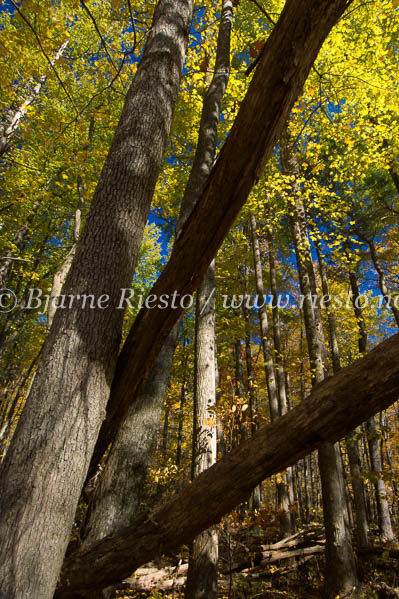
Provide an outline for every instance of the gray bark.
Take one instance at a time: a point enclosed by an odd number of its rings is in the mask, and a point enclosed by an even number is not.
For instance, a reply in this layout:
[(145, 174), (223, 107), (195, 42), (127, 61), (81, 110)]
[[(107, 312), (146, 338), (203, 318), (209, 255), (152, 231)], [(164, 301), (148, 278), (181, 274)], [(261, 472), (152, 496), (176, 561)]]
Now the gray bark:
[[(357, 439), (351, 435), (346, 438), (346, 445), (350, 470), (355, 508), (356, 525), (357, 545), (362, 548), (368, 547), (368, 531), (367, 512), (365, 500), (365, 490), (363, 480), (361, 476), (359, 447)], [(324, 304), (327, 312), (330, 350), (333, 367), (333, 372), (337, 373), (341, 367), (340, 355), (337, 334), (335, 316), (331, 307), (327, 275), (321, 251), (320, 245), (317, 241), (316, 245), (323, 295), (327, 300)]]
[[(324, 593), (327, 598), (334, 598), (338, 595), (349, 594), (358, 585), (355, 561), (347, 519), (347, 509), (337, 447), (326, 442), (319, 448), (318, 459), (322, 489), (323, 511), (326, 540), (326, 561)], [(314, 270), (308, 235), (306, 215), (298, 184), (294, 182), (293, 187), (294, 202), (293, 215), (291, 219), (291, 228), (294, 241), (303, 305), (307, 341), (314, 386), (320, 384), (325, 377), (326, 352), (322, 324), (317, 302), (317, 295)], [(296, 172), (295, 157), (282, 156), (284, 168), (292, 173)]]
[(28, 399), (1, 471), (2, 485), (0, 535), (1, 541), (0, 596), (9, 599), (48, 599), (52, 597), (68, 541), (78, 501), (105, 410), (116, 363), (122, 328), (123, 310), (117, 310), (122, 289), (129, 288), (174, 111), (183, 65), (192, 9), (190, 0), (161, 1), (156, 9), (147, 45), (126, 99), (122, 114), (87, 217), (65, 285), (65, 293), (71, 297), (93, 294), (97, 301), (103, 295), (109, 296), (107, 309), (91, 309), (74, 301), (71, 309), (57, 310)]
[[(215, 340), (214, 263), (212, 263), (202, 284), (197, 293), (196, 318), (195, 368), (193, 458), (193, 478), (213, 465), (216, 461), (217, 443), (216, 416), (212, 411), (216, 403), (215, 366)], [(191, 547), (185, 595), (186, 599), (218, 599), (217, 587), (218, 537), (216, 528), (212, 527), (199, 534), (194, 541)]]
[[(376, 429), (376, 425), (374, 415), (366, 422), (367, 437), (371, 466), (374, 476), (373, 482), (375, 491), (375, 498), (377, 510), (379, 531), (381, 539), (385, 543), (396, 539), (392, 527), (385, 483), (382, 477), (382, 470), (381, 459), (379, 449), (379, 441)], [(359, 334), (358, 345), (359, 343), (359, 352), (362, 356), (367, 350), (367, 334), (365, 321), (363, 316), (363, 312), (358, 301), (360, 297), (360, 292), (356, 275), (354, 269), (350, 269), (349, 276), (352, 295), (352, 301)]]
[[(271, 422), (274, 422), (281, 415), (273, 358), (273, 352), (267, 314), (266, 306), (262, 299), (265, 293), (263, 281), (262, 266), (256, 219), (255, 215), (251, 213), (251, 222), (252, 246), (254, 259), (255, 275), (257, 294), (260, 299), (259, 318), (260, 330), (261, 336), (269, 403)], [(289, 494), (286, 476), (282, 476), (277, 483), (277, 489), (278, 511), (281, 535), (285, 537), (291, 534), (291, 520), (289, 502)], [(285, 410), (286, 408), (286, 396), (285, 398)]]

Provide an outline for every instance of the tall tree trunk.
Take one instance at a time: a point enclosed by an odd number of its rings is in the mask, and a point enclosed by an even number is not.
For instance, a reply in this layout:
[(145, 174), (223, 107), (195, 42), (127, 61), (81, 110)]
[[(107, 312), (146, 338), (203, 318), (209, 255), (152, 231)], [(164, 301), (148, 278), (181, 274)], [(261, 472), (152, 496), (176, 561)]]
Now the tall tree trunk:
[[(162, 349), (163, 357), (160, 363), (154, 367), (148, 380), (157, 382), (139, 394), (139, 400), (130, 406), (125, 422), (118, 432), (101, 480), (101, 485), (96, 495), (94, 508), (90, 512), (87, 527), (89, 533), (84, 543), (85, 546), (123, 526), (128, 525), (136, 514), (155, 439), (159, 424), (162, 403), (170, 371), (179, 323), (179, 320)], [(223, 4), (214, 75), (205, 97), (195, 158), (183, 198), (177, 228), (179, 232), (189, 212), (193, 209), (204, 186), (214, 161), (221, 102), (226, 88), (229, 74), (230, 44), (230, 33), (232, 21), (232, 0), (225, 0)], [(183, 410), (185, 399), (185, 379), (182, 384), (176, 462), (180, 465), (182, 448)], [(132, 468), (126, 468), (127, 459)], [(143, 429), (143, 422), (148, 423)]]
[[(161, 0), (155, 11), (153, 25), (138, 69), (127, 95), (123, 111), (92, 202), (65, 285), (65, 294), (74, 299), (71, 309), (57, 311), (42, 356), (31, 391), (1, 471), (2, 496), (1, 501), (0, 545), (2, 557), (0, 572), (0, 594), (8, 598), (50, 599), (53, 594), (67, 544), (80, 494), (106, 407), (121, 337), (123, 310), (118, 308), (122, 290), (130, 285), (177, 98), (192, 10), (191, 0)], [(90, 309), (89, 300), (83, 308), (82, 297), (91, 293), (104, 309)]]
[[(349, 435), (346, 439), (346, 445), (348, 456), (355, 507), (357, 541), (358, 547), (364, 548), (368, 547), (368, 531), (367, 512), (365, 500), (365, 490), (360, 468), (360, 456), (359, 452), (358, 441), (353, 435)], [(328, 283), (327, 275), (323, 259), (320, 243), (315, 243), (318, 259), (323, 295), (325, 299), (324, 305), (327, 312), (330, 350), (333, 367), (333, 372), (336, 373), (341, 369), (341, 364), (336, 325), (335, 316), (331, 308), (331, 304)]]
[(176, 449), (176, 465), (179, 467), (181, 463), (182, 454), (183, 436), (184, 412), (184, 408), (186, 401), (186, 357), (185, 355), (183, 378), (180, 393), (180, 402), (178, 422), (177, 444)]
[[(246, 361), (247, 383), (247, 391), (248, 395), (250, 430), (252, 436), (258, 429), (258, 408), (256, 396), (255, 377), (253, 366), (251, 347), (251, 337), (248, 311), (244, 310), (245, 326), (245, 353)], [(259, 510), (261, 502), (261, 486), (257, 486), (254, 490), (251, 499), (250, 503), (252, 511)]]
[[(357, 585), (357, 578), (355, 562), (347, 519), (347, 509), (337, 447), (326, 442), (319, 449), (318, 458), (322, 489), (323, 511), (326, 540), (326, 560), (324, 593), (326, 597), (332, 599), (339, 595), (350, 594)], [(308, 235), (306, 215), (298, 183), (293, 183), (293, 216), (291, 216), (291, 228), (294, 241), (302, 298), (307, 341), (312, 374), (313, 384), (320, 384), (325, 376), (326, 351), (317, 295), (314, 269)], [(282, 158), (285, 172), (296, 173), (295, 156), (286, 156), (283, 151)]]
[[(273, 331), (274, 349), (278, 386), (278, 395), (279, 411), (280, 415), (284, 415), (288, 410), (288, 400), (287, 393), (286, 374), (284, 366), (281, 342), (281, 330), (277, 283), (277, 271), (276, 267), (272, 235), (269, 229), (267, 233), (269, 256), (270, 285), (272, 300), (272, 309)], [(293, 478), (292, 468), (288, 466), (286, 475), (284, 477), (284, 482), (287, 486), (288, 500), (290, 512), (291, 526), (291, 533), (294, 533), (296, 529), (296, 514), (294, 509)]]
[[(375, 497), (377, 509), (379, 533), (382, 541), (387, 542), (395, 540), (395, 536), (392, 527), (385, 483), (382, 476), (382, 472), (381, 459), (379, 449), (379, 440), (376, 428), (375, 419), (373, 415), (366, 423), (367, 439), (370, 456), (371, 468), (374, 474), (374, 478), (373, 482), (375, 490)], [(359, 300), (361, 296), (355, 271), (352, 267), (349, 271), (349, 276), (352, 295), (352, 301), (358, 329), (359, 333), (359, 338), (358, 342), (360, 355), (366, 354), (367, 348), (367, 335), (366, 326)]]
[[(271, 422), (274, 422), (280, 415), (279, 397), (276, 382), (275, 372), (273, 360), (273, 352), (270, 337), (266, 305), (262, 271), (262, 266), (256, 219), (255, 215), (252, 212), (250, 217), (251, 223), (252, 247), (254, 260), (256, 287), (260, 305), (259, 312), (259, 316), (260, 332), (261, 336), (269, 403)], [(283, 537), (291, 535), (291, 519), (289, 501), (289, 495), (286, 476), (278, 476), (277, 485), (277, 490), (278, 512), (280, 527), (280, 532)]]
[(130, 575), (136, 568), (162, 553), (175, 550), (180, 544), (189, 542), (200, 531), (219, 521), (222, 516), (246, 499), (253, 488), (265, 478), (292, 465), (327, 441), (333, 443), (349, 433), (372, 415), (397, 401), (397, 391), (399, 383), (399, 333), (380, 344), (365, 356), (313, 388), (311, 394), (284, 416), (267, 426), (263, 426), (255, 435), (225, 456), (169, 501), (152, 513), (140, 516), (134, 525), (94, 544), (85, 552), (77, 552), (66, 561), (60, 581), (56, 599), (77, 598), (82, 591), (115, 583)]
[[(215, 366), (215, 344), (214, 261), (209, 268), (205, 279), (197, 293), (196, 316), (195, 372), (193, 446), (193, 466), (192, 473), (194, 478), (214, 464), (216, 460), (217, 444), (216, 424), (215, 415), (212, 411), (216, 403)], [(185, 595), (186, 599), (217, 599), (217, 585), (218, 537), (216, 527), (211, 527), (197, 536), (191, 547)]]

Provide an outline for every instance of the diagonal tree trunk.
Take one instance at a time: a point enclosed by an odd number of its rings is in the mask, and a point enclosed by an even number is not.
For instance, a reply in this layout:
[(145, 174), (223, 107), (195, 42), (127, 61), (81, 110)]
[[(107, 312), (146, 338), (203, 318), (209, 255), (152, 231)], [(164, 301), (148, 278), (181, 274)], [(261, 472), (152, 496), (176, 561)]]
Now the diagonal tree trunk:
[(96, 302), (108, 295), (101, 309), (90, 309), (90, 303), (73, 303), (71, 309), (57, 310), (28, 399), (1, 471), (2, 488), (0, 534), (1, 541), (0, 596), (10, 599), (50, 599), (53, 594), (70, 533), (77, 504), (106, 406), (121, 338), (123, 311), (117, 309), (122, 289), (130, 285), (177, 98), (192, 13), (192, 0), (160, 0), (155, 11), (153, 23), (142, 59), (127, 95), (123, 111), (92, 202), (65, 285), (64, 293), (75, 298), (93, 293)]
[[(150, 292), (157, 296), (180, 297), (195, 290), (203, 278), (207, 268), (245, 201), (254, 183), (259, 178), (303, 85), (324, 40), (333, 26), (352, 1), (348, 0), (288, 0), (277, 24), (272, 31), (231, 131), (213, 169), (203, 193), (176, 242), (172, 255), (162, 274)], [(170, 302), (167, 308), (142, 309), (137, 317), (120, 354), (106, 417), (102, 426), (90, 469), (94, 470), (124, 418), (129, 405), (133, 402), (164, 340), (183, 310)]]
[(115, 583), (130, 575), (136, 568), (164, 552), (173, 551), (181, 544), (190, 542), (200, 531), (219, 521), (222, 516), (246, 499), (254, 487), (266, 477), (285, 469), (326, 442), (333, 443), (348, 434), (373, 414), (386, 408), (397, 400), (399, 384), (399, 333), (379, 345), (365, 356), (313, 388), (309, 397), (272, 424), (261, 428), (255, 435), (235, 449), (201, 475), (171, 500), (152, 513), (139, 518), (133, 525), (96, 543), (85, 551), (74, 554), (65, 563), (56, 598), (61, 599), (80, 597), (82, 591)]

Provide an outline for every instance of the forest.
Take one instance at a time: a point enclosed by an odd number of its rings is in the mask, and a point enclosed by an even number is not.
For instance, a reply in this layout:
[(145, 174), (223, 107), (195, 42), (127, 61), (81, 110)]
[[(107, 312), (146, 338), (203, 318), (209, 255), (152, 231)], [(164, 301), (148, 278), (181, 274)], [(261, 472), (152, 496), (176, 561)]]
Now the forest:
[(3, 0), (0, 4), (0, 564), (0, 599), (280, 599), (392, 599), (399, 594), (399, 0)]

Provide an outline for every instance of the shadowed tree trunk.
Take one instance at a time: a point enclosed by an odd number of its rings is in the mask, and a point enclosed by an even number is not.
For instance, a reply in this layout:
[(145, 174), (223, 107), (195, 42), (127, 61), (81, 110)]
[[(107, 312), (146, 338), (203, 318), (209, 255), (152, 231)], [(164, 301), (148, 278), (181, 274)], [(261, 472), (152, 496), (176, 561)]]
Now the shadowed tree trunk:
[[(1, 499), (0, 545), (2, 557), (0, 571), (0, 595), (12, 599), (50, 599), (53, 594), (69, 537), (78, 501), (101, 423), (104, 417), (121, 337), (123, 310), (118, 308), (122, 290), (130, 286), (152, 197), (166, 144), (179, 88), (192, 12), (191, 0), (161, 0), (157, 6), (147, 44), (126, 99), (117, 129), (101, 174), (64, 288), (64, 293), (74, 299), (71, 309), (57, 310), (32, 387), (11, 445), (1, 469), (2, 494)], [(98, 309), (90, 309), (90, 297), (83, 305), (83, 297), (88, 294), (93, 295)]]

